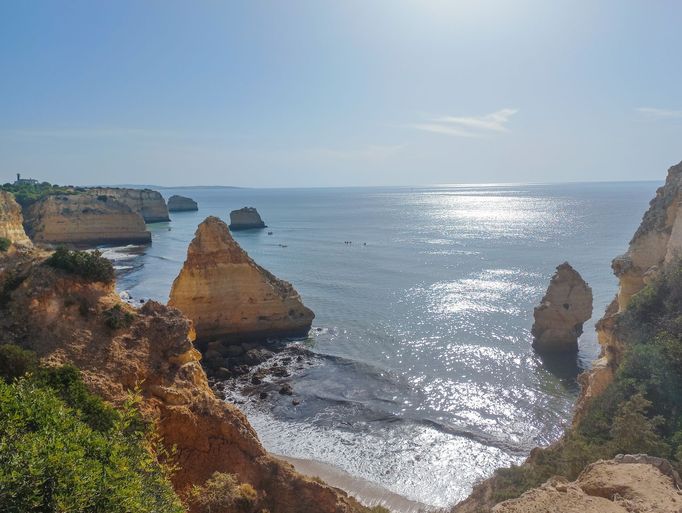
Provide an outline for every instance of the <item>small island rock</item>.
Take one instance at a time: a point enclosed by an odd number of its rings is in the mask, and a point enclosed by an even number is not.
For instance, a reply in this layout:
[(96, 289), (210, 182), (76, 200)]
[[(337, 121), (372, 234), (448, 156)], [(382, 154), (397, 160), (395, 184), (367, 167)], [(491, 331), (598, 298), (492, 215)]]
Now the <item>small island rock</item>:
[(593, 299), (592, 290), (577, 271), (566, 262), (557, 267), (546, 292), (539, 306), (534, 309), (534, 317), (535, 321), (532, 328), (533, 339), (533, 347), (539, 352), (565, 352), (578, 350), (578, 337), (583, 333), (583, 323), (591, 317)]
[(251, 229), (265, 228), (266, 226), (257, 210), (253, 207), (246, 207), (230, 212), (230, 223), (229, 227), (231, 231)]
[(169, 212), (197, 211), (198, 207), (197, 202), (190, 198), (178, 195), (174, 195), (169, 198), (167, 203)]
[(242, 342), (246, 339), (264, 340), (271, 337), (297, 337), (307, 335), (314, 317), (313, 311), (304, 306), (299, 295), (292, 285), (276, 277), (253, 261), (232, 237), (226, 224), (217, 217), (210, 216), (200, 224), (188, 249), (187, 258), (171, 289), (169, 305), (179, 309), (194, 322), (199, 342), (206, 342), (220, 338), (227, 341)]

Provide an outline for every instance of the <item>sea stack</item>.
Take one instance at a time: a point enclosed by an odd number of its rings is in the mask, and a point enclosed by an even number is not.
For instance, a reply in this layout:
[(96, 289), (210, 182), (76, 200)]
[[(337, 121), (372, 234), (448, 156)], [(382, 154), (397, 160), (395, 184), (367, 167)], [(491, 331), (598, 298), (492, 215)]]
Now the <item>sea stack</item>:
[(188, 249), (187, 258), (180, 273), (173, 283), (170, 295), (169, 305), (177, 308), (194, 322), (198, 342), (204, 342), (214, 339), (230, 341), (242, 341), (246, 339), (264, 340), (268, 338), (298, 337), (307, 335), (314, 317), (313, 311), (304, 306), (298, 293), (288, 282), (282, 281), (254, 262), (232, 237), (227, 225), (219, 218), (210, 216), (200, 224)]
[(197, 202), (190, 198), (178, 195), (172, 195), (168, 200), (167, 204), (169, 212), (197, 211), (198, 207)]
[(230, 212), (230, 225), (229, 227), (231, 231), (263, 228), (267, 227), (266, 226), (255, 207), (245, 207), (240, 209)]
[(533, 347), (540, 353), (562, 352), (578, 351), (578, 337), (583, 333), (583, 323), (591, 317), (593, 306), (593, 298), (591, 289), (578, 272), (574, 270), (567, 261), (557, 267), (544, 296), (539, 306), (534, 309), (534, 317), (535, 321), (532, 328), (533, 339)]
[(0, 191), (0, 238), (7, 239), (16, 245), (30, 246), (31, 242), (25, 232), (23, 225), (23, 218), (21, 208), (11, 193), (4, 191)]

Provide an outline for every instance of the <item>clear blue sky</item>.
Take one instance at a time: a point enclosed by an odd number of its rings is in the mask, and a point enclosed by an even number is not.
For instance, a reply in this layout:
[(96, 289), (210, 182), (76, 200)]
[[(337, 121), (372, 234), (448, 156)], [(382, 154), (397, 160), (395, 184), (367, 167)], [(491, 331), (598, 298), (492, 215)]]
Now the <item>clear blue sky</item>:
[(682, 159), (682, 2), (615, 0), (443, 0), (177, 1), (7, 0), (0, 3), (0, 181), (10, 180), (16, 172), (57, 183), (100, 183), (211, 184), (254, 186), (407, 185), (446, 183), (663, 179), (666, 168)]

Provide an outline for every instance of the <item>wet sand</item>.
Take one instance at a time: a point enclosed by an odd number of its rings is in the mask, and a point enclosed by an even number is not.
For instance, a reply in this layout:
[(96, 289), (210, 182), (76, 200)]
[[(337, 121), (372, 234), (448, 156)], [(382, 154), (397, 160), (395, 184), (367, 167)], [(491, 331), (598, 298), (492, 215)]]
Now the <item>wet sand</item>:
[(438, 508), (408, 499), (381, 486), (357, 477), (326, 463), (311, 460), (287, 457), (279, 455), (275, 456), (293, 465), (302, 474), (319, 477), (327, 483), (343, 490), (367, 506), (381, 505), (387, 508), (392, 512), (399, 513), (436, 512)]

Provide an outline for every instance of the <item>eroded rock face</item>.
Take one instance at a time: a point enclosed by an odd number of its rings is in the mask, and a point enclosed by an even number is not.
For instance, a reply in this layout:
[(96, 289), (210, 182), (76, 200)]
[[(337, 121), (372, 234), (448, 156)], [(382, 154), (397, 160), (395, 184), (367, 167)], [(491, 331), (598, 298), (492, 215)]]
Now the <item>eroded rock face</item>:
[(193, 321), (200, 341), (221, 338), (241, 340), (306, 336), (315, 314), (304, 306), (298, 293), (288, 282), (282, 281), (254, 262), (232, 237), (226, 224), (216, 217), (209, 217), (200, 224), (188, 249), (187, 258), (171, 289), (169, 305), (179, 309)]
[(176, 195), (172, 195), (168, 200), (167, 204), (169, 212), (193, 211), (197, 211), (198, 207), (197, 203), (192, 199), (187, 197)]
[(250, 229), (265, 228), (266, 226), (256, 209), (252, 207), (244, 207), (240, 209), (230, 212), (230, 224), (229, 226), (230, 230), (243, 230)]
[(627, 307), (633, 295), (658, 276), (661, 271), (671, 262), (682, 257), (682, 210), (679, 205), (682, 200), (682, 163), (669, 168), (665, 184), (657, 190), (643, 219), (630, 244), (627, 252), (613, 260), (612, 267), (619, 280), (619, 287), (617, 295), (607, 309), (604, 316), (596, 325), (598, 339), (602, 349), (600, 357), (593, 365), (592, 369), (580, 377), (582, 386), (581, 394), (577, 403), (574, 423), (580, 419), (590, 400), (602, 393), (611, 382), (622, 357), (624, 344), (622, 337), (618, 332), (618, 318)]
[(109, 196), (103, 195), (75, 194), (73, 195), (57, 195), (47, 196), (32, 204), (25, 213), (25, 221), (29, 236), (34, 242), (58, 244), (66, 243), (87, 245), (104, 244), (112, 244), (147, 243), (151, 242), (151, 234), (146, 229), (144, 221), (140, 215), (134, 212), (126, 205)]
[(89, 193), (96, 195), (101, 195), (112, 196), (120, 202), (128, 206), (132, 211), (140, 214), (146, 223), (165, 222), (170, 220), (167, 206), (165, 201), (159, 192), (149, 189), (110, 188), (94, 188), (88, 189)]
[(8, 239), (13, 243), (18, 245), (31, 246), (30, 240), (26, 234), (23, 225), (23, 218), (21, 208), (15, 200), (11, 193), (4, 191), (0, 191), (0, 238), (4, 238)]
[[(182, 496), (194, 485), (201, 485), (216, 471), (235, 474), (240, 482), (247, 482), (257, 490), (261, 506), (273, 513), (358, 513), (367, 511), (343, 492), (298, 474), (290, 465), (268, 455), (245, 417), (236, 406), (219, 401), (211, 390), (199, 361), (201, 356), (191, 343), (194, 336), (191, 322), (177, 310), (151, 301), (138, 310), (122, 302), (116, 293), (113, 284), (89, 283), (41, 264), (39, 257), (27, 262), (25, 254), (14, 266), (0, 266), (0, 290), (10, 281), (13, 285), (0, 306), (0, 331), (3, 335), (3, 343), (15, 343), (35, 351), (44, 363), (58, 365), (69, 363), (79, 368), (89, 389), (118, 406), (137, 388), (142, 396), (141, 410), (145, 417), (155, 423), (165, 445), (176, 449), (175, 458), (179, 467), (172, 479), (176, 489)], [(103, 312), (117, 305), (134, 316), (130, 326), (114, 330), (107, 326)]]
[(583, 323), (591, 317), (593, 306), (593, 298), (591, 289), (578, 272), (566, 262), (557, 267), (546, 292), (539, 306), (535, 307), (534, 314), (535, 321), (532, 330), (534, 338), (533, 347), (540, 352), (565, 352), (578, 350), (578, 338), (583, 332)]
[(625, 458), (597, 462), (588, 466), (573, 483), (561, 478), (553, 478), (538, 488), (528, 491), (519, 498), (500, 503), (492, 509), (492, 513), (517, 513), (540, 512), (565, 513), (670, 513), (682, 511), (682, 496), (678, 493), (675, 477), (666, 473), (648, 461), (646, 456), (638, 458), (625, 456)]

